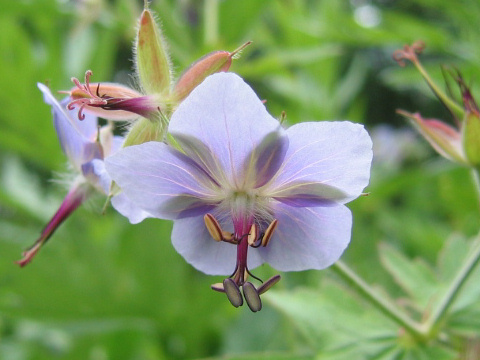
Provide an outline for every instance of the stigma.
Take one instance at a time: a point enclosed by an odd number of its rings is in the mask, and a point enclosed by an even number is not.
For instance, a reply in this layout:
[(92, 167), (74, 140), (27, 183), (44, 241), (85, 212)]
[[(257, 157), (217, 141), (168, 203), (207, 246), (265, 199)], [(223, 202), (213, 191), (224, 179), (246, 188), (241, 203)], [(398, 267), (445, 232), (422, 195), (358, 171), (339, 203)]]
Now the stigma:
[[(262, 306), (260, 295), (264, 293), (268, 290), (280, 280), (280, 275), (276, 275), (264, 282), (259, 278), (253, 275), (248, 268), (247, 263), (247, 257), (249, 248), (266, 247), (270, 241), (278, 224), (278, 220), (274, 219), (263, 231), (257, 223), (251, 218), (246, 218), (234, 219), (234, 233), (224, 231), (215, 217), (208, 212), (204, 217), (205, 224), (209, 233), (215, 241), (219, 242), (223, 241), (231, 244), (237, 246), (237, 256), (235, 268), (233, 273), (221, 283), (214, 284), (210, 287), (216, 291), (221, 292), (226, 294), (229, 301), (235, 308), (243, 305), (244, 299), (251, 311), (254, 312), (261, 310)], [(249, 275), (261, 283), (259, 287), (248, 281), (247, 280)]]
[(76, 77), (71, 79), (75, 86), (72, 90), (64, 92), (70, 96), (72, 100), (67, 106), (68, 110), (72, 110), (78, 108), (78, 119), (82, 121), (85, 117), (84, 111), (87, 110), (94, 115), (111, 120), (128, 120), (140, 116), (150, 119), (154, 119), (157, 114), (161, 112), (160, 105), (164, 106), (155, 95), (143, 95), (136, 91), (120, 84), (102, 83), (93, 83), (89, 80), (92, 76), (92, 71), (88, 70), (85, 74), (85, 77), (83, 85)]

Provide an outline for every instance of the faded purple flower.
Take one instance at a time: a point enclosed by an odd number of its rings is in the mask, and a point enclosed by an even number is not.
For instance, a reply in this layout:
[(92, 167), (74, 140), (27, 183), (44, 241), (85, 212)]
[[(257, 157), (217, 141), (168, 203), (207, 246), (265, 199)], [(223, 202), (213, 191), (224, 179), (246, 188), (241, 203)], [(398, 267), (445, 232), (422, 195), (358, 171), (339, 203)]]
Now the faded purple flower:
[[(52, 106), (53, 122), (61, 147), (76, 175), (70, 189), (58, 210), (46, 226), (32, 247), (23, 253), (22, 259), (17, 262), (20, 266), (24, 266), (30, 262), (38, 251), (48, 240), (61, 223), (87, 199), (93, 192), (98, 191), (104, 194), (109, 194), (111, 180), (104, 167), (103, 159), (119, 149), (123, 141), (122, 137), (114, 136), (110, 125), (103, 126), (99, 130), (97, 118), (93, 115), (87, 113), (82, 121), (77, 120), (77, 112), (73, 110), (68, 110), (67, 105), (71, 100), (70, 96), (58, 103), (46, 85), (39, 83), (38, 87), (42, 92), (46, 103)], [(121, 192), (111, 200), (118, 211), (129, 218), (132, 223), (136, 223), (148, 216), (146, 212), (133, 205)]]
[(235, 307), (244, 303), (239, 288), (253, 312), (261, 309), (261, 302), (259, 296), (280, 279), (278, 275), (256, 289), (247, 279), (250, 270), (266, 262), (280, 271), (294, 271), (325, 268), (337, 261), (350, 241), (352, 220), (351, 212), (344, 204), (359, 196), (368, 183), (372, 156), (372, 144), (369, 136), (362, 126), (348, 122), (317, 122), (301, 123), (284, 130), (276, 119), (269, 115), (262, 103), (250, 87), (237, 75), (230, 73), (219, 73), (209, 77), (188, 96), (172, 116), (169, 131), (183, 152), (163, 143), (151, 142), (125, 148), (106, 160), (106, 169), (131, 201), (157, 218), (174, 220), (172, 239), (175, 249), (193, 266), (208, 274), (233, 274), (222, 283), (211, 286), (216, 290), (224, 292)]

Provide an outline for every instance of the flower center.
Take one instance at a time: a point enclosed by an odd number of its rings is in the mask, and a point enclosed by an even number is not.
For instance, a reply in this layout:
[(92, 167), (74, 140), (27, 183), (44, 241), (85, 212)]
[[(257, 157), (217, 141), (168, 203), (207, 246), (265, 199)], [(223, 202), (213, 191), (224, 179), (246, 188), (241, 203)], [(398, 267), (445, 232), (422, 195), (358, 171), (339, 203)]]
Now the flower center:
[[(221, 283), (212, 285), (212, 289), (220, 292), (224, 292), (233, 306), (237, 307), (242, 306), (244, 297), (250, 309), (254, 312), (261, 310), (262, 304), (259, 296), (264, 293), (280, 280), (280, 275), (276, 275), (264, 282), (249, 271), (247, 264), (248, 247), (256, 248), (262, 246), (267, 246), (279, 222), (275, 219), (267, 226), (264, 232), (260, 233), (260, 225), (255, 220), (253, 211), (253, 203), (245, 196), (238, 196), (234, 200), (235, 207), (232, 208), (232, 218), (234, 226), (234, 233), (230, 233), (223, 230), (215, 217), (209, 213), (204, 216), (204, 219), (207, 229), (214, 240), (227, 242), (237, 246), (237, 252), (236, 263), (234, 271), (230, 276)], [(255, 279), (263, 284), (257, 288), (250, 282), (246, 281), (249, 275)], [(243, 297), (239, 289), (243, 288)]]

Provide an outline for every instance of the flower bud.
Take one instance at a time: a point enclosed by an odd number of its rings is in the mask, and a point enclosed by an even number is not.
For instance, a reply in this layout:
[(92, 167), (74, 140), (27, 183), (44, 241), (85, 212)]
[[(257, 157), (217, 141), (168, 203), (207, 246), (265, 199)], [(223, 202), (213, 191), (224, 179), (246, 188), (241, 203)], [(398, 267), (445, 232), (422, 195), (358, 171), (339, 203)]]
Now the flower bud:
[(163, 94), (168, 93), (170, 89), (170, 63), (165, 43), (162, 37), (161, 31), (158, 27), (150, 10), (145, 9), (141, 16), (135, 45), (136, 49), (136, 57), (135, 62), (137, 74), (141, 85), (146, 94), (151, 94), (156, 93)]
[(222, 51), (217, 51), (206, 55), (194, 63), (181, 75), (174, 88), (174, 100), (178, 102), (182, 101), (188, 94), (208, 76), (217, 72), (224, 72), (228, 70), (232, 62), (232, 59), (239, 55), (242, 50), (252, 42), (247, 42), (232, 52)]
[(162, 121), (158, 119), (154, 121), (145, 118), (141, 118), (137, 121), (136, 121), (125, 137), (125, 142), (124, 140), (123, 147), (141, 144), (146, 142), (153, 141), (161, 141), (163, 137), (166, 128)]
[(463, 152), (462, 145), (462, 138), (460, 132), (453, 127), (441, 121), (434, 119), (425, 119), (418, 113), (412, 114), (402, 110), (397, 110), (398, 113), (408, 118), (414, 126), (439, 154), (450, 160), (467, 165), (467, 161)]

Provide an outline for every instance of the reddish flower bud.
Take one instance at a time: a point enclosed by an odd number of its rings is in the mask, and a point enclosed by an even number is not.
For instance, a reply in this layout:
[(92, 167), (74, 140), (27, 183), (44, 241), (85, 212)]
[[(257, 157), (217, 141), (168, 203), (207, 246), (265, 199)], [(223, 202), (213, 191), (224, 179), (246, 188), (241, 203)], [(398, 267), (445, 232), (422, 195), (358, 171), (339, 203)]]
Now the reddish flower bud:
[(425, 119), (418, 113), (412, 114), (401, 110), (396, 112), (408, 118), (414, 126), (439, 154), (450, 160), (464, 164), (467, 163), (462, 147), (462, 141), (460, 131), (449, 125), (441, 121), (434, 119)]
[(242, 50), (252, 42), (247, 42), (232, 52), (222, 51), (217, 51), (206, 55), (194, 63), (181, 75), (174, 88), (174, 100), (178, 102), (182, 101), (188, 94), (208, 76), (217, 72), (224, 72), (228, 70), (232, 62), (232, 59), (239, 55)]

